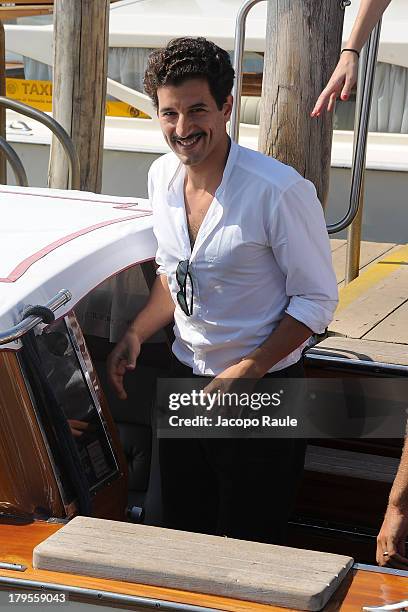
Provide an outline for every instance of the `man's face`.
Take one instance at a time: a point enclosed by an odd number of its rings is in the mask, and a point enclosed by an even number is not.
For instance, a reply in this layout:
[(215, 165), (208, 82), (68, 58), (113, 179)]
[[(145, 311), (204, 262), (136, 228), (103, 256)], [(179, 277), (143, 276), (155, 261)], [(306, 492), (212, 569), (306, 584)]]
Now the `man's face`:
[(162, 131), (166, 141), (183, 164), (191, 166), (201, 164), (217, 151), (219, 147), (224, 147), (226, 135), (226, 124), (229, 119), (232, 108), (232, 96), (228, 97), (221, 110), (217, 106), (209, 88), (208, 82), (204, 79), (190, 79), (177, 86), (170, 85), (161, 87), (157, 89), (158, 103), (158, 115)]

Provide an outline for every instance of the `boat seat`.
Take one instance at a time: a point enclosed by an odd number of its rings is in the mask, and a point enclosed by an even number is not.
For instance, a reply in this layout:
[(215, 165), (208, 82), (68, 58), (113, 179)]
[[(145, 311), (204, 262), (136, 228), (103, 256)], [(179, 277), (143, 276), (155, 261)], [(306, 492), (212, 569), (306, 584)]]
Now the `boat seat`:
[[(355, 107), (355, 97), (353, 93), (351, 99), (346, 103), (337, 104), (333, 119), (333, 126), (335, 130), (353, 130)], [(260, 115), (261, 97), (257, 96), (242, 96), (241, 101), (240, 122), (244, 124), (255, 125), (260, 125)]]
[[(100, 381), (108, 402), (112, 416), (117, 426), (124, 453), (127, 459), (128, 471), (128, 507), (137, 506), (145, 507), (146, 497), (150, 485), (157, 489), (158, 485), (150, 482), (152, 457), (152, 431), (151, 424), (152, 404), (155, 394), (157, 375), (165, 376), (165, 371), (148, 366), (138, 365), (135, 371), (127, 375), (125, 384), (128, 395), (127, 401), (120, 400), (108, 384), (106, 370), (106, 360), (94, 362)], [(158, 496), (153, 492), (150, 511), (153, 518), (146, 517), (146, 522), (156, 522), (155, 516), (160, 514), (159, 500), (155, 501)]]
[(241, 96), (241, 102), (240, 119), (241, 123), (253, 125), (259, 125), (260, 121), (260, 112), (261, 98), (256, 96)]
[(305, 470), (312, 472), (318, 472), (322, 474), (344, 476), (388, 483), (392, 484), (396, 474), (399, 462), (399, 458), (371, 454), (367, 454), (360, 452), (345, 450), (337, 448), (324, 447), (308, 444), (305, 462)]

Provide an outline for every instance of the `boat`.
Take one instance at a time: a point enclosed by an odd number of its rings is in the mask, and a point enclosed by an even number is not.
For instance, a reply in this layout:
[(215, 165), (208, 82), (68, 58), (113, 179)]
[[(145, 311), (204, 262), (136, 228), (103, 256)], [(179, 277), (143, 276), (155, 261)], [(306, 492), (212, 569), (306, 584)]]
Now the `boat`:
[[(149, 425), (141, 422), (148, 398), (138, 391), (127, 406), (118, 406), (104, 381), (103, 364), (109, 344), (84, 331), (101, 322), (91, 317), (91, 323), (83, 313), (98, 313), (89, 306), (106, 301), (108, 282), (134, 274), (134, 284), (148, 276), (156, 248), (148, 202), (142, 199), (113, 197), (79, 192), (7, 186), (0, 190), (0, 205), (3, 233), (0, 281), (0, 411), (3, 425), (0, 434), (0, 589), (8, 591), (8, 603), (63, 602), (69, 597), (71, 601), (129, 607), (197, 612), (212, 610), (275, 612), (284, 609), (264, 602), (253, 603), (247, 595), (233, 596), (224, 588), (214, 594), (200, 582), (195, 587), (188, 570), (181, 588), (177, 571), (170, 585), (150, 576), (143, 585), (132, 578), (107, 577), (101, 570), (66, 569), (70, 538), (84, 528), (97, 545), (81, 537), (74, 550), (101, 558), (109, 533), (117, 533), (118, 550), (129, 538), (142, 537), (140, 547), (156, 538), (170, 547), (194, 536), (153, 527), (129, 524), (144, 521), (139, 504), (155, 484), (145, 475), (147, 462), (141, 456), (143, 433)], [(304, 563), (340, 563), (342, 583), (328, 601), (311, 597), (308, 609), (341, 610), (373, 609), (398, 601), (402, 610), (408, 583), (408, 572), (352, 562), (349, 555), (340, 557), (297, 550), (294, 555)], [(140, 359), (139, 382), (149, 376), (153, 381), (168, 355), (168, 346), (164, 338), (156, 338)], [(280, 574), (293, 575), (293, 559), (289, 570), (282, 570), (282, 559), (292, 550), (261, 545), (263, 554), (279, 555)], [(49, 564), (43, 554), (62, 540), (63, 552)], [(199, 535), (190, 546), (226, 546), (224, 538), (201, 542)], [(105, 323), (115, 329), (115, 305), (111, 303)], [(135, 413), (133, 402), (137, 402), (139, 415), (130, 422), (129, 413)], [(140, 300), (147, 296), (142, 282)], [(229, 548), (247, 544), (231, 541)], [(235, 572), (246, 572), (242, 564)], [(212, 563), (220, 563), (216, 553)], [(151, 511), (149, 522), (156, 523)], [(323, 570), (327, 583), (327, 568)]]
[[(123, 196), (130, 194), (146, 197), (146, 178), (148, 169), (153, 160), (168, 150), (154, 121), (155, 113), (150, 101), (142, 92), (142, 74), (149, 50), (165, 44), (169, 38), (184, 35), (186, 31), (194, 35), (205, 35), (227, 49), (233, 51), (235, 22), (241, 0), (198, 0), (181, 2), (145, 0), (121, 0), (112, 4), (110, 10), (110, 61), (108, 94), (152, 117), (151, 121), (134, 117), (106, 116), (102, 193)], [(374, 98), (367, 153), (366, 198), (369, 203), (365, 210), (363, 225), (363, 240), (404, 244), (408, 216), (405, 198), (407, 187), (407, 125), (401, 100), (407, 98), (408, 44), (404, 33), (408, 26), (408, 15), (405, 0), (394, 0), (384, 14), (378, 57), (377, 77), (374, 89)], [(244, 89), (240, 131), (240, 143), (251, 148), (257, 148), (262, 59), (265, 43), (266, 3), (261, 2), (250, 11), (247, 24)], [(27, 79), (31, 82), (49, 80), (52, 61), (52, 16), (32, 20), (19, 20), (18, 24), (5, 25), (7, 51), (25, 56)], [(353, 136), (351, 131), (354, 112), (354, 96), (349, 102), (339, 104), (336, 112), (327, 216), (329, 224), (342, 217), (348, 200)], [(7, 137), (23, 160), (26, 167), (30, 185), (46, 186), (50, 136), (49, 132), (39, 124), (8, 111)], [(346, 8), (343, 42), (347, 39), (359, 5), (354, 1)], [(9, 175), (9, 183), (13, 184), (13, 176)]]

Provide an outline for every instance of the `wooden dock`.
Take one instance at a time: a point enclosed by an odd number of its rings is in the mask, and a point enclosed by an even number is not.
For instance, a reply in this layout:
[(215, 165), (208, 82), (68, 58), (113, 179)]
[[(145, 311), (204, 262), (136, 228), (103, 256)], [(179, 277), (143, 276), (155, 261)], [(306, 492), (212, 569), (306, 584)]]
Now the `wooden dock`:
[(340, 290), (340, 301), (332, 323), (329, 328), (329, 337), (320, 343), (317, 348), (354, 359), (359, 359), (408, 366), (408, 245), (389, 243), (362, 242), (361, 251), (360, 276), (348, 285), (344, 286), (346, 254), (346, 240), (331, 239), (333, 262)]

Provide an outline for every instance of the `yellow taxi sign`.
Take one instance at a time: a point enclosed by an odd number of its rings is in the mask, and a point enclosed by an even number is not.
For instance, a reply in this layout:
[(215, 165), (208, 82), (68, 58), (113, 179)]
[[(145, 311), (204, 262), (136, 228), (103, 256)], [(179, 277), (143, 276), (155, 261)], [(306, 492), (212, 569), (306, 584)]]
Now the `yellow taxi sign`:
[(35, 81), (11, 78), (6, 78), (6, 96), (12, 99), (14, 99), (45, 112), (51, 112), (52, 108), (52, 83), (49, 81)]
[(126, 103), (119, 101), (106, 101), (106, 110), (105, 114), (108, 116), (124, 117), (145, 118), (150, 118), (150, 116), (141, 111), (134, 107)]
[[(52, 112), (52, 81), (30, 80), (11, 78), (6, 78), (6, 97), (20, 101), (32, 107), (45, 112)], [(106, 109), (105, 114), (109, 116), (126, 117), (149, 118), (149, 116), (136, 108), (124, 102), (114, 100), (106, 102)]]

